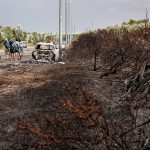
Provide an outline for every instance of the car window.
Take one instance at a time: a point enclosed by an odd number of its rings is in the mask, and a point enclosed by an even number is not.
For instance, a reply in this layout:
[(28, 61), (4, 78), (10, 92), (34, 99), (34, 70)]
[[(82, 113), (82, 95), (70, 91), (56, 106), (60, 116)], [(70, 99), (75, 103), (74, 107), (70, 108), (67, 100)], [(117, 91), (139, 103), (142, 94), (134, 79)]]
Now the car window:
[(37, 44), (39, 45), (36, 45), (35, 49), (48, 50), (53, 50), (54, 48), (54, 46), (52, 45), (43, 45)]
[(49, 45), (49, 49), (52, 50), (55, 48), (51, 45)]
[(36, 45), (35, 49), (36, 47), (36, 49), (40, 49), (40, 46), (42, 45)]
[(53, 50), (53, 46), (51, 45), (41, 45), (39, 46), (38, 44), (37, 49), (46, 50)]
[(45, 50), (49, 49), (48, 48), (46, 45), (42, 45), (41, 44), (40, 49)]

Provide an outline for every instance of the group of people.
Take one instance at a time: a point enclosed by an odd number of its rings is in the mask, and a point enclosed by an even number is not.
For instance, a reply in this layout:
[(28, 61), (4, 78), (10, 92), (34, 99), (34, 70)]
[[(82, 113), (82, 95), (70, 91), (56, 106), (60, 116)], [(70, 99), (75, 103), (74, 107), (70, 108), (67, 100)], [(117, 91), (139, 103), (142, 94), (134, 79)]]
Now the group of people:
[(17, 60), (21, 59), (21, 50), (22, 50), (18, 41), (16, 38), (13, 38), (8, 41), (8, 39), (5, 39), (4, 43), (5, 49), (5, 54), (8, 55), (11, 60), (14, 60), (19, 59)]

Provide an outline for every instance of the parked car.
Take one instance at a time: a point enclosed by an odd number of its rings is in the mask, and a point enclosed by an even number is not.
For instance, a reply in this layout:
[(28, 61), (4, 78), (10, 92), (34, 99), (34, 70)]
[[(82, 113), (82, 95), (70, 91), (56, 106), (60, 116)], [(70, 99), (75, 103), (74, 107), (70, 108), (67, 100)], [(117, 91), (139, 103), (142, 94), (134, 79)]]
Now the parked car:
[(59, 51), (55, 45), (51, 43), (37, 43), (32, 53), (32, 58), (36, 60), (41, 59), (47, 60), (50, 61), (56, 61), (58, 58)]
[(19, 43), (21, 48), (27, 48), (27, 42), (26, 41), (22, 41)]

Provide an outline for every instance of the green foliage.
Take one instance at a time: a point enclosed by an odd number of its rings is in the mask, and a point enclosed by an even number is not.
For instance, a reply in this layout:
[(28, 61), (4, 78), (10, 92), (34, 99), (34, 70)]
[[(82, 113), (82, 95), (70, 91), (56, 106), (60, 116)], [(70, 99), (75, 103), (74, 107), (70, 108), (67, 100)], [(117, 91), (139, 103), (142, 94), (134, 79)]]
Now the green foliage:
[(32, 39), (34, 44), (35, 43), (39, 42), (38, 37), (38, 33), (37, 32), (33, 32), (32, 35)]
[(25, 32), (23, 32), (23, 38), (22, 36), (23, 39), (21, 40), (26, 41), (27, 35), (27, 33)]
[(106, 28), (108, 31), (112, 31), (119, 30), (122, 28), (127, 28), (128, 30), (132, 30), (137, 28), (138, 27), (144, 27), (145, 25), (146, 22), (147, 24), (147, 20), (145, 19), (137, 20), (131, 19), (127, 22), (124, 22), (120, 25), (110, 26)]
[(50, 40), (54, 41), (55, 40), (55, 36), (53, 35), (48, 35), (46, 38), (46, 40)]
[(29, 43), (32, 43), (32, 37), (30, 36), (28, 40)]
[(0, 29), (3, 34), (3, 38), (7, 38), (8, 40), (14, 37), (17, 39), (19, 40), (17, 41), (26, 41), (30, 43), (44, 42), (48, 40), (46, 39), (56, 40), (56, 39), (55, 35), (43, 33), (34, 32), (32, 33), (28, 33), (22, 30), (22, 28), (18, 26), (19, 27), (14, 28), (16, 27), (4, 27), (0, 26)]
[(146, 21), (146, 19), (138, 20), (131, 19), (127, 22), (123, 22), (122, 25), (135, 25), (144, 24)]
[(0, 35), (0, 48), (1, 48), (3, 44), (3, 40), (4, 40), (1, 34)]
[(13, 37), (13, 29), (12, 31), (11, 27), (3, 27), (2, 30), (5, 35), (4, 34), (5, 38), (7, 38), (9, 39)]
[(136, 24), (136, 20), (130, 19), (128, 23), (130, 25)]

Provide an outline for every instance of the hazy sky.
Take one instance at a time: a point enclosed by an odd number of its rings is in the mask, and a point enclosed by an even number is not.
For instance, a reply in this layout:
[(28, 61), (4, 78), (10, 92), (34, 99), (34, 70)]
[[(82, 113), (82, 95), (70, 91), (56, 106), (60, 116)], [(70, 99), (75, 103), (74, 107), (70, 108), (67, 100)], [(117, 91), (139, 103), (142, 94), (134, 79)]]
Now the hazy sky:
[[(112, 25), (119, 24), (130, 19), (143, 19), (145, 16), (145, 8), (150, 9), (150, 4), (150, 0), (70, 0), (71, 4), (71, 12), (73, 28), (76, 32), (84, 31), (99, 28), (103, 28)], [(59, 0), (0, 0), (0, 25), (7, 26), (17, 26), (17, 24), (21, 24), (24, 30), (30, 32), (36, 31), (41, 32), (58, 32), (58, 4)], [(149, 11), (149, 17), (150, 15), (150, 10)], [(64, 24), (63, 29), (64, 31)], [(61, 0), (64, 1), (66, 0)]]

